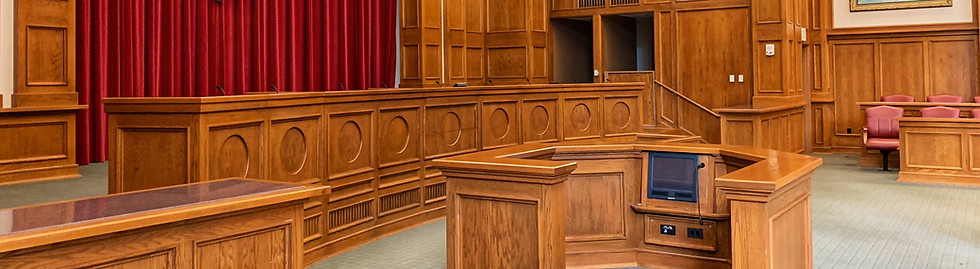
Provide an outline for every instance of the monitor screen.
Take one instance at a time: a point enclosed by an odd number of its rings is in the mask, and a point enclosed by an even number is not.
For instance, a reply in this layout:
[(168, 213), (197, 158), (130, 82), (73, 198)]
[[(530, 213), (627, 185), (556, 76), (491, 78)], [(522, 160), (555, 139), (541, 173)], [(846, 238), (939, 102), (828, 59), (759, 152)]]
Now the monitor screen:
[(698, 155), (694, 154), (666, 153), (660, 152), (651, 152), (649, 155), (648, 188), (648, 198), (697, 202), (698, 176), (698, 169), (699, 160)]

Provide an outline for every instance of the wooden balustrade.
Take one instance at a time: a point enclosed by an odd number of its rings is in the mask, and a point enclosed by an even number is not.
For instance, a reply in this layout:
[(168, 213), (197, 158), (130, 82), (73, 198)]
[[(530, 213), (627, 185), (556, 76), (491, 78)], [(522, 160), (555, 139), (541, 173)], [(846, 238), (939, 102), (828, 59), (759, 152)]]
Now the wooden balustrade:
[(616, 72), (607, 72), (606, 77), (612, 82), (643, 82), (648, 86), (644, 91), (645, 97), (643, 105), (644, 109), (644, 129), (651, 131), (674, 129), (678, 129), (688, 135), (701, 137), (703, 142), (712, 143), (721, 143), (720, 121), (721, 115), (689, 98), (660, 82), (656, 80), (655, 72), (649, 71), (620, 71)]
[(643, 83), (605, 83), (569, 85), (538, 85), (419, 89), (396, 89), (338, 92), (291, 93), (197, 98), (109, 98), (104, 101), (109, 115), (110, 192), (115, 193), (233, 177), (240, 177), (328, 185), (332, 187), (331, 197), (318, 197), (307, 204), (305, 222), (311, 228), (304, 234), (307, 262), (311, 263), (382, 236), (445, 216), (445, 178), (432, 164), (433, 159), (527, 143), (620, 139), (642, 131)]

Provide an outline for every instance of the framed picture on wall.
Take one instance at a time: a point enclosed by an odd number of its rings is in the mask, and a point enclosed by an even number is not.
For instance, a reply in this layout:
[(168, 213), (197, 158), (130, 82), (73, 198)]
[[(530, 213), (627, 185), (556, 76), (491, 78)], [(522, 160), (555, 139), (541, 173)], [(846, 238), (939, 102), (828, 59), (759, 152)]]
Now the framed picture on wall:
[(952, 7), (952, 0), (850, 0), (850, 11), (854, 12), (857, 11), (878, 11), (883, 10), (908, 9), (938, 7)]

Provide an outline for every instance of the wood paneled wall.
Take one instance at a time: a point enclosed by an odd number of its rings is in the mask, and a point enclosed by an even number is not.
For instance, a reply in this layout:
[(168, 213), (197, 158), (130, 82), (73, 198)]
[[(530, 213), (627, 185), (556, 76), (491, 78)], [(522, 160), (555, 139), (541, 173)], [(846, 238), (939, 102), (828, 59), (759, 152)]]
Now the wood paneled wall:
[(549, 82), (550, 66), (548, 1), (542, 0), (402, 0), (401, 8), (402, 87), (437, 87), (441, 85), (451, 85), (458, 82), (465, 82), (472, 86), (487, 85), (505, 85), (543, 83)]
[(109, 116), (110, 192), (114, 193), (232, 177), (242, 177), (330, 185), (333, 193), (307, 204), (305, 221), (318, 228), (305, 235), (308, 261), (313, 262), (393, 232), (444, 216), (446, 187), (444, 176), (430, 165), (435, 159), (461, 154), (522, 144), (626, 137), (642, 131), (642, 83), (512, 86), (275, 94), (197, 98), (122, 98), (105, 100)]
[(441, 8), (442, 0), (406, 0), (400, 2), (400, 42), (399, 47), (401, 55), (401, 79), (402, 87), (419, 87), (438, 86), (437, 81), (441, 82), (443, 78), (443, 58), (442, 33), (443, 25)]
[(863, 142), (860, 136), (865, 123), (864, 115), (857, 103), (876, 101), (882, 96), (893, 94), (905, 94), (915, 96), (917, 101), (925, 101), (926, 96), (946, 93), (963, 96), (968, 100), (979, 94), (978, 89), (978, 50), (979, 46), (977, 32), (935, 32), (927, 34), (904, 34), (880, 36), (831, 36), (828, 45), (829, 88), (814, 92), (814, 144), (824, 151), (857, 152)]
[(861, 136), (865, 122), (864, 115), (857, 103), (877, 101), (881, 96), (900, 93), (915, 96), (916, 100), (924, 102), (927, 95), (947, 93), (969, 97), (979, 95), (980, 80), (978, 31), (977, 8), (973, 7), (974, 17), (973, 22), (967, 23), (849, 28), (834, 28), (833, 23), (833, 1), (811, 1), (814, 8), (814, 23), (809, 35), (813, 63), (808, 78), (812, 79), (811, 132), (814, 151), (824, 152), (860, 153), (863, 142)]

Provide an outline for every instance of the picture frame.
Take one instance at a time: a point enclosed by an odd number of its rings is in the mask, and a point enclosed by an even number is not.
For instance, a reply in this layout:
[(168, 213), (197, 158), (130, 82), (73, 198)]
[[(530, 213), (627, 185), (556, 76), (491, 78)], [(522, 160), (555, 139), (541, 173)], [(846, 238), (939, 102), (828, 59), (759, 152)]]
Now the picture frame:
[(913, 9), (922, 8), (945, 7), (952, 7), (952, 0), (850, 0), (850, 12), (871, 11), (893, 10), (902, 9)]

